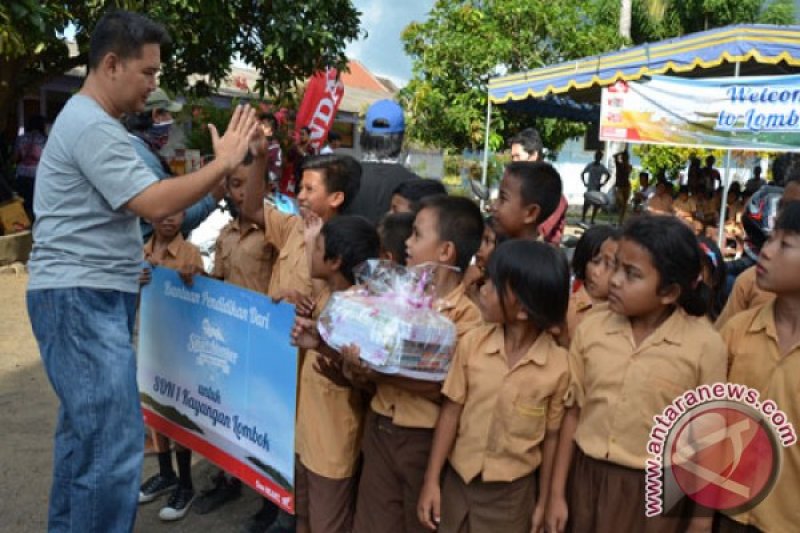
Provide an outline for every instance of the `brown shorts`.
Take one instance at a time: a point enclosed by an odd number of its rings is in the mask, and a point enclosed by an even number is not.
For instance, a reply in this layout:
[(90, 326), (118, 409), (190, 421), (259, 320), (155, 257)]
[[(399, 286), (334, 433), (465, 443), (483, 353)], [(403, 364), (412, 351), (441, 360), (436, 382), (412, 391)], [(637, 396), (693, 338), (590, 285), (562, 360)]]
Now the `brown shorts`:
[[(649, 518), (645, 514), (645, 471), (630, 468), (588, 457), (577, 446), (570, 474), (567, 491), (567, 498), (569, 509), (569, 520), (566, 531), (575, 533), (598, 532), (677, 533), (685, 532), (696, 508), (687, 496), (667, 515)], [(707, 516), (711, 517), (711, 512), (707, 511)]]
[(352, 527), (355, 501), (355, 492), (357, 485), (357, 477), (351, 477), (343, 479), (333, 479), (317, 475), (306, 468), (296, 456), (295, 469), (295, 503), (297, 526), (297, 532), (349, 533)]
[(529, 533), (531, 529), (531, 520), (536, 501), (536, 475), (533, 473), (511, 482), (485, 482), (477, 478), (466, 485), (458, 473), (448, 466), (445, 472), (441, 497), (441, 521), (437, 532), (442, 533), (497, 532), (508, 533)]
[(434, 430), (425, 428), (406, 428), (394, 425), (391, 420), (370, 410), (367, 414), (362, 444), (363, 460), (362, 474), (359, 485), (353, 533), (399, 533), (428, 532), (417, 518), (417, 505), (431, 448)]

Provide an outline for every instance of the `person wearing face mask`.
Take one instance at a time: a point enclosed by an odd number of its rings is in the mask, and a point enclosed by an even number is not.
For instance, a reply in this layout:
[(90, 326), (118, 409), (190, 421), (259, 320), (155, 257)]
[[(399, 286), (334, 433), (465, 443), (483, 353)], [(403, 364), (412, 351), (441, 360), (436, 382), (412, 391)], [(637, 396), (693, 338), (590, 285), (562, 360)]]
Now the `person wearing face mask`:
[[(182, 110), (182, 104), (171, 100), (165, 91), (159, 88), (150, 93), (143, 112), (126, 115), (123, 120), (136, 153), (160, 180), (170, 177), (173, 173), (166, 161), (160, 154), (160, 150), (167, 144), (174, 121), (172, 114)], [(198, 202), (187, 209), (181, 228), (181, 233), (185, 236), (204, 221), (216, 208), (224, 193), (224, 187), (220, 186)], [(154, 229), (148, 220), (140, 219), (143, 242), (147, 242)]]

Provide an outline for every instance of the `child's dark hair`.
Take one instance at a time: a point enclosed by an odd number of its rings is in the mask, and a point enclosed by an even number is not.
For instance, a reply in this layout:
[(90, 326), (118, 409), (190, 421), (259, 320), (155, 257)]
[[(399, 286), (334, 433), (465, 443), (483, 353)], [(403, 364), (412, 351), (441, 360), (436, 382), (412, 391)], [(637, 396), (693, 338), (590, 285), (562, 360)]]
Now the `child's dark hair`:
[(377, 232), (373, 225), (365, 218), (359, 216), (341, 215), (332, 218), (322, 226), (321, 233), (325, 240), (325, 247), (324, 260), (341, 259), (340, 273), (351, 283), (355, 283), (353, 269), (364, 261), (378, 257), (380, 245), (380, 240)]
[(726, 297), (725, 286), (727, 275), (727, 270), (723, 255), (715, 242), (704, 236), (698, 237), (698, 243), (700, 247), (702, 264), (707, 266), (711, 274), (711, 284), (708, 288), (708, 304), (707, 314), (712, 321), (716, 321), (726, 303)]
[(340, 192), (344, 193), (344, 200), (338, 211), (344, 210), (351, 202), (359, 191), (361, 182), (362, 168), (359, 162), (351, 156), (340, 154), (328, 154), (308, 157), (302, 162), (302, 170), (323, 170), (326, 189), (328, 193)]
[(557, 170), (550, 163), (538, 162), (513, 162), (506, 166), (506, 173), (520, 180), (520, 188), (522, 200), (525, 205), (537, 204), (540, 208), (539, 216), (536, 222), (538, 224), (550, 217), (557, 208), (561, 200), (562, 190), (562, 180)]
[(439, 240), (453, 242), (456, 250), (456, 266), (464, 273), (474, 255), (480, 247), (484, 228), (483, 219), (479, 207), (471, 200), (463, 197), (449, 196), (434, 196), (423, 199), (420, 204), (420, 209), (431, 209), (437, 211)]
[(586, 266), (600, 251), (602, 244), (609, 239), (616, 241), (620, 238), (621, 232), (617, 229), (609, 225), (596, 225), (585, 231), (578, 241), (575, 248), (572, 260), (572, 270), (577, 280), (585, 280), (586, 274)]
[(791, 201), (782, 205), (776, 221), (774, 231), (778, 230), (793, 233), (800, 233), (800, 201)]
[(659, 292), (666, 290), (673, 284), (679, 286), (680, 294), (677, 304), (690, 315), (703, 316), (706, 312), (708, 298), (706, 285), (698, 281), (701, 271), (701, 254), (697, 239), (687, 225), (675, 217), (643, 215), (630, 220), (624, 227), (622, 238), (634, 242), (648, 251), (652, 259), (653, 266), (658, 272), (660, 278), (658, 288)]
[(277, 118), (273, 113), (269, 112), (263, 112), (259, 114), (259, 121), (265, 121), (269, 123), (273, 131), (273, 135), (277, 135), (278, 131), (278, 122)]
[(513, 292), (528, 315), (531, 322), (541, 331), (564, 322), (567, 310), (569, 298), (569, 269), (566, 258), (559, 249), (545, 243), (516, 239), (499, 244), (490, 258), (487, 269), (489, 277), (496, 289), (505, 315), (505, 292), (508, 288)]
[(413, 228), (413, 224), (415, 217), (414, 213), (396, 213), (386, 215), (379, 225), (378, 230), (381, 241), (381, 247), (383, 251), (391, 253), (392, 257), (396, 263), (405, 266), (407, 261), (406, 241), (411, 235)]
[(447, 195), (446, 187), (438, 180), (418, 178), (420, 179), (412, 179), (401, 183), (393, 190), (392, 195), (398, 194), (410, 202), (412, 210), (416, 211), (421, 200), (426, 197), (438, 195)]

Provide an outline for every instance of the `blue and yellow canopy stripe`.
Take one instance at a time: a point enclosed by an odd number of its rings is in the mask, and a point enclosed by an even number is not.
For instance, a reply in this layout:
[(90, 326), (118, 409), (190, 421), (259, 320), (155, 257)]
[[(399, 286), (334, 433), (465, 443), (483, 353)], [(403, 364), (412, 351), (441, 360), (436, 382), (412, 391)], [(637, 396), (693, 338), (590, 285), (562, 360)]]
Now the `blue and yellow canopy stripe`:
[(783, 62), (789, 66), (800, 67), (800, 26), (738, 25), (688, 35), (656, 43), (642, 45), (614, 52), (527, 71), (494, 78), (489, 81), (489, 98), (494, 105), (553, 95), (563, 95), (571, 91), (611, 85), (619, 80), (628, 81), (636, 80), (649, 76), (667, 73), (685, 73), (698, 69), (708, 69), (727, 63), (754, 61), (761, 64), (774, 65)]

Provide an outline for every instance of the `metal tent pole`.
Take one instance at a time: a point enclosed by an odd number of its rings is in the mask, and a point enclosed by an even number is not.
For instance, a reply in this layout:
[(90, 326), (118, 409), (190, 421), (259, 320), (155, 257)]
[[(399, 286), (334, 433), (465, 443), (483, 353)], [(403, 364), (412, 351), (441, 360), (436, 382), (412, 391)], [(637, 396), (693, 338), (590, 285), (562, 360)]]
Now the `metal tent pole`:
[[(725, 223), (727, 212), (727, 201), (729, 192), (730, 184), (731, 149), (726, 150), (725, 167), (725, 172), (723, 182), (723, 194), (720, 209), (720, 216), (718, 230), (718, 246), (724, 255), (723, 245), (725, 238)], [(740, 74), (740, 64), (737, 60), (735, 64), (734, 78), (738, 78)]]
[(491, 119), (492, 102), (490, 96), (487, 95), (488, 102), (487, 107), (484, 149), (482, 165), (482, 172), (481, 181), (484, 186), (488, 187), (488, 168), (489, 146), (489, 142)]

